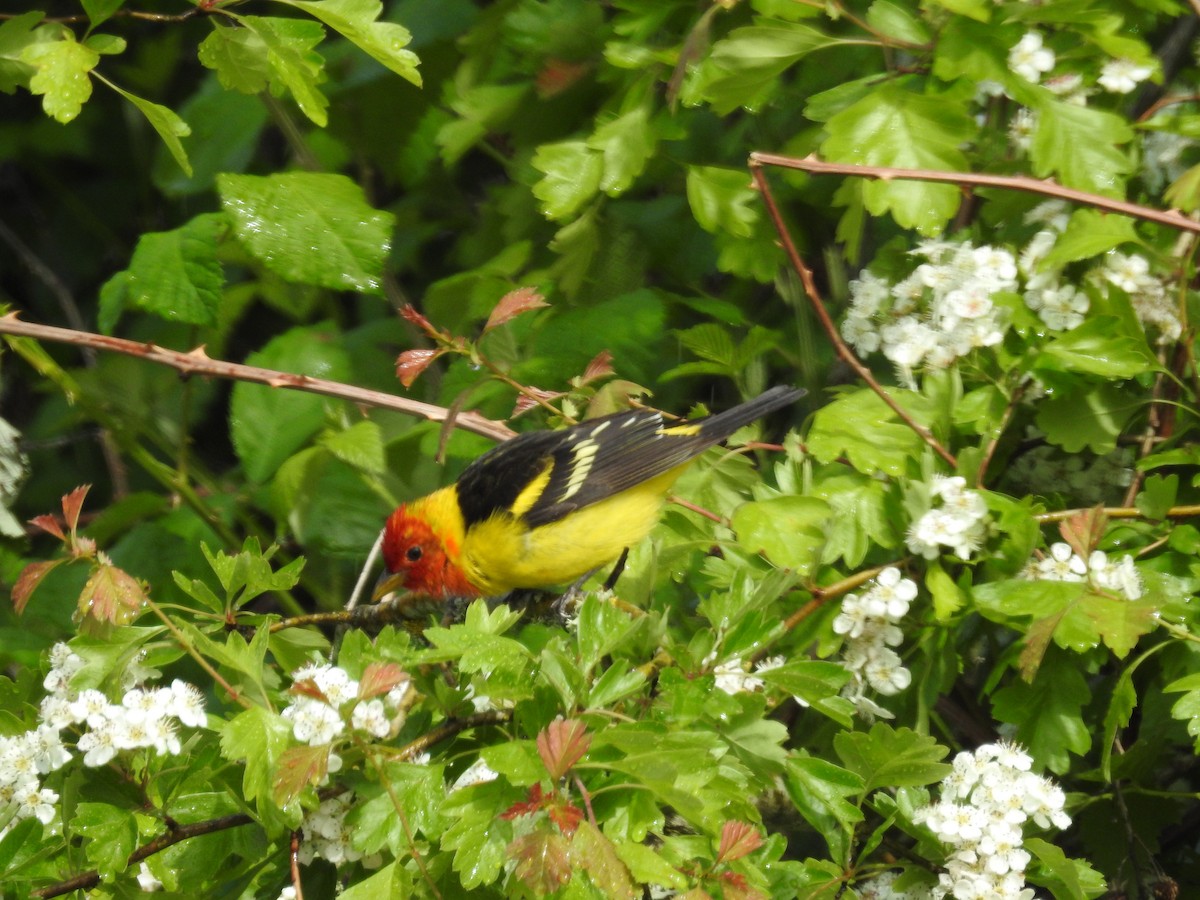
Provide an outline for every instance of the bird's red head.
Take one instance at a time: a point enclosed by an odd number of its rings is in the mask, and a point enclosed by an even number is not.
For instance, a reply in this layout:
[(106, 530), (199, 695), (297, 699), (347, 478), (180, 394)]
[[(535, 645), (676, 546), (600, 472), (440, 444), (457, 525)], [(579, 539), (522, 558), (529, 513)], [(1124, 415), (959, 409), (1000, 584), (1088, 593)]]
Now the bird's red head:
[(402, 588), (417, 594), (433, 597), (462, 596), (469, 597), (478, 595), (479, 591), (468, 581), (457, 560), (459, 549), (456, 543), (449, 543), (441, 538), (428, 520), (407, 505), (401, 505), (390, 516), (385, 527), (382, 550), (387, 571), (377, 587), (376, 596)]

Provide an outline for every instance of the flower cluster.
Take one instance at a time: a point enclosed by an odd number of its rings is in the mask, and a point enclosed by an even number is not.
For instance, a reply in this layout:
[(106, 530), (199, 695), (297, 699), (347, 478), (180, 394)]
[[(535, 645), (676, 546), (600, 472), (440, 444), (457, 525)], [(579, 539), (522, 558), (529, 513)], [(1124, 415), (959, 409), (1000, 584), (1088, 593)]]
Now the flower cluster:
[[(383, 699), (375, 698), (365, 699), (360, 697), (360, 684), (342, 668), (325, 663), (312, 663), (292, 673), (294, 700), (282, 712), (283, 717), (291, 721), (293, 733), (296, 739), (311, 746), (319, 746), (331, 743), (349, 727), (377, 738), (384, 738), (396, 732), (404, 722), (405, 699), (412, 686), (407, 679), (389, 690)], [(341, 762), (331, 755), (331, 772)]]
[(1031, 580), (1049, 580), (1071, 582), (1088, 582), (1097, 589), (1131, 600), (1138, 600), (1144, 592), (1142, 580), (1135, 567), (1133, 557), (1126, 553), (1118, 563), (1112, 562), (1104, 551), (1094, 550), (1085, 560), (1066, 543), (1058, 542), (1051, 546), (1050, 555), (1030, 560), (1021, 574)]
[(141, 684), (150, 671), (133, 664), (127, 671), (121, 702), (113, 702), (102, 692), (91, 688), (77, 693), (70, 688), (71, 679), (84, 667), (84, 660), (61, 642), (50, 650), (51, 668), (43, 683), (48, 693), (40, 705), (38, 727), (19, 735), (0, 737), (0, 821), (9, 820), (0, 830), (0, 837), (17, 821), (33, 817), (45, 824), (53, 820), (58, 794), (41, 784), (41, 777), (64, 766), (73, 756), (60, 735), (67, 728), (85, 726), (76, 741), (76, 751), (83, 754), (83, 764), (92, 767), (105, 765), (121, 751), (148, 748), (161, 755), (181, 753), (178, 726), (201, 727), (207, 723), (202, 693), (195, 687), (177, 679), (168, 687), (153, 688)]
[(300, 862), (306, 865), (317, 857), (327, 860), (335, 865), (362, 860), (363, 865), (373, 869), (382, 862), (380, 855), (365, 856), (351, 845), (351, 830), (347, 825), (345, 819), (353, 804), (353, 793), (347, 792), (322, 801), (317, 808), (306, 813), (301, 824), (304, 838), (297, 855)]
[(916, 818), (927, 826), (941, 842), (954, 848), (939, 879), (940, 896), (948, 895), (958, 900), (1029, 900), (1034, 892), (1025, 887), (1024, 873), (1031, 856), (1023, 847), (1023, 825), (1031, 820), (1040, 828), (1066, 828), (1071, 822), (1064, 810), (1065, 792), (1051, 781), (1031, 772), (1032, 759), (1016, 745), (1001, 743), (980, 746), (974, 753), (962, 752), (953, 759), (952, 771), (941, 784), (939, 801), (918, 811)]
[[(748, 669), (741, 657), (735, 657), (715, 665), (711, 670), (715, 678), (715, 687), (730, 695), (745, 692), (752, 692), (762, 689), (763, 681), (756, 674), (778, 667), (784, 663), (783, 656), (774, 656), (762, 660), (755, 664), (752, 671)], [(718, 657), (715, 650), (701, 662), (706, 667), (712, 665)]]
[(930, 889), (923, 885), (916, 885), (903, 889), (896, 887), (898, 873), (891, 871), (885, 871), (869, 879), (854, 885), (860, 900), (931, 900), (933, 895)]
[(987, 522), (987, 508), (981, 493), (966, 488), (966, 480), (960, 476), (950, 477), (935, 475), (930, 488), (930, 503), (941, 502), (922, 514), (910, 527), (906, 541), (911, 551), (928, 559), (937, 558), (946, 547), (961, 559), (966, 560), (981, 547), (986, 536)]
[(1160, 344), (1174, 343), (1182, 335), (1182, 324), (1178, 308), (1161, 279), (1151, 274), (1149, 261), (1139, 255), (1127, 255), (1111, 250), (1106, 256), (1105, 264), (1092, 272), (1092, 277), (1110, 283), (1126, 293), (1135, 312), (1142, 323), (1151, 327), (1157, 334), (1156, 342)]
[(912, 383), (912, 371), (919, 367), (944, 368), (976, 348), (997, 345), (1008, 327), (1006, 311), (992, 300), (995, 294), (1017, 289), (1017, 262), (1009, 251), (995, 247), (927, 240), (920, 243), (911, 253), (925, 260), (907, 277), (893, 286), (866, 270), (850, 286), (851, 307), (841, 329), (846, 340), (863, 354), (881, 350), (908, 382)]
[(863, 714), (891, 718), (893, 714), (864, 696), (868, 689), (872, 689), (883, 695), (895, 695), (911, 684), (911, 674), (904, 666), (900, 656), (891, 648), (902, 644), (903, 634), (897, 623), (907, 614), (910, 604), (917, 594), (916, 583), (903, 577), (897, 568), (890, 567), (883, 570), (873, 581), (869, 589), (862, 595), (850, 594), (843, 599), (841, 609), (832, 626), (835, 633), (846, 636), (841, 663), (851, 672), (852, 678), (843, 690), (843, 695), (850, 699)]

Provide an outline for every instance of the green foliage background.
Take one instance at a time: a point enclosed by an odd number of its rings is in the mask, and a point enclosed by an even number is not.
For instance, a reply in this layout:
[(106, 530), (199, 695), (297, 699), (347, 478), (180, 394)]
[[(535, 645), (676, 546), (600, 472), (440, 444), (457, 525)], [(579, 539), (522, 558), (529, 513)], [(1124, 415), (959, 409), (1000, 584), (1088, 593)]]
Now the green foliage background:
[[(1193, 240), (1173, 228), (1074, 206), (1051, 261), (1084, 287), (1086, 267), (1114, 248), (1144, 253), (1176, 293), (1182, 336), (1155, 344), (1121, 293), (1089, 285), (1089, 321), (1061, 335), (1043, 327), (1015, 293), (1005, 342), (889, 390), (912, 421), (890, 410), (834, 355), (745, 167), (752, 149), (859, 165), (1032, 175), (1099, 196), (1194, 211), (1197, 169), (1156, 185), (1140, 165), (1148, 132), (1200, 137), (1196, 106), (1191, 7), (1168, 0), (1034, 4), (972, 0), (856, 3), (537, 0), (292, 0), (146, 7), (121, 0), (65, 0), (0, 17), (0, 302), (20, 317), (398, 393), (396, 354), (419, 347), (446, 350), (415, 380), (410, 396), (508, 419), (523, 387), (552, 391), (566, 416), (608, 411), (633, 395), (669, 411), (726, 407), (777, 382), (808, 387), (805, 402), (755, 435), (770, 439), (803, 422), (781, 451), (704, 459), (677, 489), (722, 522), (678, 506), (633, 558), (618, 592), (645, 616), (588, 599), (574, 631), (475, 606), (465, 620), (412, 637), (401, 628), (347, 636), (338, 660), (357, 676), (386, 661), (411, 672), (422, 698), (387, 747), (406, 747), (473, 712), (468, 690), (499, 705), (500, 724), (447, 731), (424, 766), (359, 740), (337, 780), (355, 790), (354, 846), (384, 856), (381, 871), (317, 863), (307, 875), (317, 896), (340, 877), (366, 897), (413, 893), (608, 896), (650, 884), (727, 896), (829, 896), (894, 863), (919, 882), (945, 855), (912, 815), (946, 771), (946, 753), (1013, 736), (1069, 790), (1076, 827), (1039, 844), (1029, 878), (1059, 899), (1166, 880), (1198, 886), (1200, 675), (1195, 616), (1196, 489)], [(210, 691), (209, 722), (174, 763), (148, 756), (61, 776), (62, 809), (51, 828), (23, 823), (0, 840), (0, 883), (19, 894), (95, 869), (111, 897), (134, 892), (129, 854), (175, 823), (246, 813), (252, 822), (149, 857), (169, 891), (272, 897), (288, 882), (287, 841), (318, 789), (289, 777), (286, 676), (328, 643), (314, 628), (266, 632), (275, 616), (342, 608), (384, 518), (397, 502), (445, 483), (490, 442), (459, 430), (443, 443), (438, 425), (315, 395), (179, 375), (136, 358), (12, 338), (1, 359), (3, 415), (22, 435), (4, 454), (0, 582), (12, 589), (26, 565), (58, 553), (55, 543), (22, 525), (89, 482), (83, 532), (147, 590), (177, 632), (149, 613), (74, 639), (90, 667), (79, 688), (104, 684), (135, 652)], [(898, 280), (918, 239), (945, 234), (1019, 250), (1035, 230), (1025, 217), (1044, 197), (991, 188), (965, 198), (958, 185), (769, 172), (790, 230), (836, 317), (862, 267)], [(1017, 576), (1032, 554), (1057, 540), (1058, 523), (1096, 500), (1023, 482), (1018, 463), (1036, 445), (1085, 470), (1118, 445), (1137, 450), (1137, 489), (1101, 498), (1118, 512), (1078, 540), (1086, 549), (1135, 554), (1147, 591), (1137, 603)], [(872, 726), (852, 716), (832, 625), (840, 596), (889, 563), (921, 584), (902, 650), (914, 684), (886, 702), (896, 721)], [(81, 630), (75, 606), (90, 566), (57, 565), (22, 613), (0, 609), (0, 656), (7, 664), (0, 732), (17, 735), (35, 724), (47, 648)], [(924, 560), (904, 547), (934, 473), (961, 475), (985, 493), (993, 527), (977, 558)], [(1098, 94), (1083, 107), (1010, 71), (1008, 52), (1030, 28), (1046, 32), (1064, 67), (1091, 80), (1112, 57), (1157, 67), (1141, 94)], [(580, 803), (584, 783), (596, 817), (570, 841), (539, 819), (540, 847), (501, 815), (538, 784)], [(558, 715), (585, 721), (591, 742), (576, 785), (550, 780), (534, 742)], [(715, 691), (716, 662), (783, 654), (760, 692)], [(550, 304), (481, 333), (500, 298), (528, 285)], [(741, 857), (721, 852), (728, 822), (752, 822), (766, 843)], [(502, 777), (458, 793), (443, 788), (479, 757)], [(1023, 152), (1007, 139), (1020, 105), (1039, 117)], [(560, 887), (534, 851), (585, 870)], [(560, 425), (563, 417), (534, 409), (511, 422), (516, 429)], [(442, 343), (396, 313), (409, 303), (447, 336)], [(241, 709), (195, 660), (199, 656), (251, 701)], [(581, 377), (607, 351), (612, 375)], [(889, 384), (896, 374), (878, 355), (868, 360)], [(980, 99), (981, 81), (1008, 95)]]

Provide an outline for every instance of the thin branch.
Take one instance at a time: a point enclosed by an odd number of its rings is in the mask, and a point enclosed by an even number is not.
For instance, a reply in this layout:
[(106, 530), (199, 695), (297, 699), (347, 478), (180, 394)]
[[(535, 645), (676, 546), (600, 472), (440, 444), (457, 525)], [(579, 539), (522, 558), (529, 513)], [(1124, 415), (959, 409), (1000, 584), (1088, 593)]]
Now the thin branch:
[(895, 414), (944, 460), (952, 468), (957, 468), (957, 460), (933, 435), (929, 429), (919, 423), (893, 398), (843, 340), (824, 305), (812, 274), (797, 250), (774, 198), (761, 164), (772, 164), (771, 159), (788, 160), (792, 158), (752, 153), (749, 167), (790, 263), (799, 276), (823, 329), (839, 355)]
[(826, 162), (810, 157), (798, 158), (752, 151), (750, 155), (750, 169), (765, 165), (794, 169), (818, 174), (843, 175), (885, 180), (902, 179), (956, 184), (962, 187), (991, 187), (1028, 192), (1061, 199), (1107, 211), (1161, 224), (1181, 230), (1200, 234), (1200, 223), (1175, 210), (1161, 210), (1063, 186), (1052, 181), (1022, 176), (1006, 176), (986, 174), (886, 167)]
[[(248, 824), (254, 821), (249, 814), (239, 813), (191, 824), (175, 825), (166, 833), (135, 850), (128, 858), (127, 868), (169, 847), (188, 839)], [(79, 891), (85, 891), (97, 887), (101, 880), (100, 875), (95, 869), (75, 876), (69, 879), (32, 892), (30, 896), (41, 898), (57, 897)]]
[[(209, 358), (201, 345), (186, 353), (165, 348), (152, 344), (59, 327), (23, 322), (16, 312), (0, 317), (0, 333), (9, 334), (124, 354), (173, 368), (184, 374), (223, 378), (303, 391), (347, 400), (366, 406), (393, 410), (435, 422), (444, 422), (449, 416), (448, 410), (435, 405), (329, 380)], [(454, 426), (496, 440), (507, 440), (515, 433), (501, 422), (492, 420), (469, 410), (454, 417)]]
[(396, 756), (403, 760), (413, 759), (434, 745), (459, 733), (474, 728), (508, 723), (512, 717), (512, 710), (491, 710), (470, 715), (460, 719), (449, 720), (431, 731), (417, 738), (399, 750)]
[[(1065, 521), (1083, 513), (1091, 512), (1091, 509), (1070, 509), (1044, 513), (1033, 518), (1041, 524), (1046, 524)], [(1169, 508), (1164, 515), (1164, 519), (1170, 519), (1200, 517), (1200, 505), (1186, 505)], [(1104, 515), (1110, 518), (1146, 518), (1145, 514), (1140, 510), (1134, 507), (1109, 507), (1101, 510)]]

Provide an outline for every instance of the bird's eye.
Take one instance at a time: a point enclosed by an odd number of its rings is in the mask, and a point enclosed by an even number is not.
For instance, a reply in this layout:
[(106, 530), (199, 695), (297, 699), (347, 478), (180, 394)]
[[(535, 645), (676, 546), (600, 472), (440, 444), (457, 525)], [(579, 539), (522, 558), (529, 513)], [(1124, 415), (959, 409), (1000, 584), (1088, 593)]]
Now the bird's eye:
[(409, 547), (405, 554), (408, 561), (413, 562), (420, 560), (423, 554), (423, 550), (421, 546), (417, 545)]

